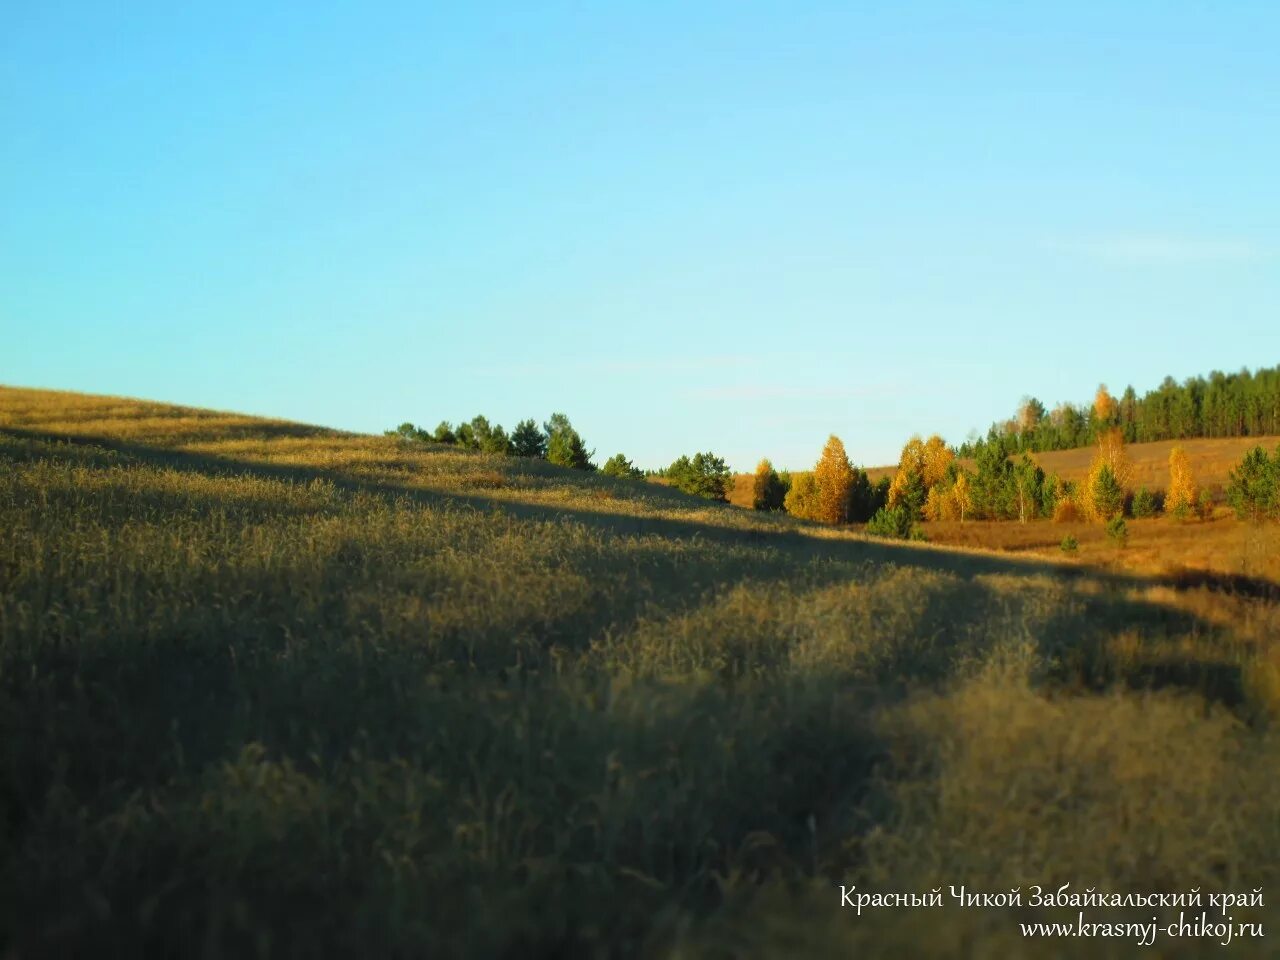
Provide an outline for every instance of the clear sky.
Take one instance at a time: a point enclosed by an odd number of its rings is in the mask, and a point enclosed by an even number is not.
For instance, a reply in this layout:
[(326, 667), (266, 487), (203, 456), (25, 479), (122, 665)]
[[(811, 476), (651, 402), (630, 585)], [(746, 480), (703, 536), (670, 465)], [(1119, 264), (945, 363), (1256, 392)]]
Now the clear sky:
[(1013, 411), (1020, 396), (1087, 401), (1098, 382), (1147, 390), (1162, 378), (1280, 363), (1280, 3), (541, 3), (8, 3), (0, 28), (0, 382), (129, 395), (285, 417), (363, 431), (484, 414), (504, 424), (565, 410), (602, 459), (620, 450), (645, 467), (708, 448), (745, 470), (766, 454), (781, 466), (808, 467), (834, 431), (858, 463), (892, 462), (910, 433), (940, 432), (953, 443)]

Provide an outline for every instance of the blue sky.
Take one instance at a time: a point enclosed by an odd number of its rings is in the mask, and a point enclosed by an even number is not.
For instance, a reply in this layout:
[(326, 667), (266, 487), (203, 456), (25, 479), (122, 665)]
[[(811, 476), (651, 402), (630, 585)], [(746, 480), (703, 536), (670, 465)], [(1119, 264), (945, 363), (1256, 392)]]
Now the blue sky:
[(1022, 395), (1085, 401), (1099, 382), (1148, 389), (1162, 378), (1280, 363), (1280, 4), (554, 3), (149, 4), (10, 3), (0, 41), (0, 382), (154, 398), (372, 431), (409, 419), (429, 425), (482, 413), (503, 424), (565, 410), (602, 459), (619, 449), (646, 467), (709, 448), (744, 470), (766, 455), (782, 466), (807, 467), (835, 431), (858, 463), (891, 462), (910, 433), (939, 432), (953, 442), (1011, 412)]

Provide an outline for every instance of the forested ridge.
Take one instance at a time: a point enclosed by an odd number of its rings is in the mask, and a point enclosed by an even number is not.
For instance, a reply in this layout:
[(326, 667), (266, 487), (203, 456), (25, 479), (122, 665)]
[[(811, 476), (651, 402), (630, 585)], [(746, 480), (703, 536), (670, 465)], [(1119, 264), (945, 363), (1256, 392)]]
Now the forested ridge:
[(999, 445), (1006, 453), (1037, 452), (1071, 449), (1095, 444), (1106, 430), (1119, 426), (1127, 443), (1182, 439), (1280, 435), (1280, 366), (1227, 374), (1216, 371), (1179, 382), (1168, 376), (1159, 386), (1139, 397), (1131, 385), (1117, 398), (1101, 385), (1091, 405), (1063, 403), (1049, 410), (1035, 397), (1024, 398), (1013, 418), (992, 424), (985, 438), (974, 438), (956, 447), (961, 457), (974, 457), (987, 444)]

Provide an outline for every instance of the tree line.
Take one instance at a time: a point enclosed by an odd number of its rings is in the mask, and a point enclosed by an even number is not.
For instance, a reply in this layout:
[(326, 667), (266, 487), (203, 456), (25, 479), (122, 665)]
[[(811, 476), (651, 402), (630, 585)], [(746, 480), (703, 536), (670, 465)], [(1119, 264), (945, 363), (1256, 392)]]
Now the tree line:
[[(1037, 399), (1025, 398), (1015, 418), (992, 427), (987, 436), (952, 449), (938, 435), (908, 440), (893, 476), (873, 483), (865, 470), (852, 464), (839, 437), (830, 436), (812, 472), (777, 471), (768, 459), (761, 460), (752, 477), (752, 507), (760, 511), (783, 511), (795, 517), (830, 524), (864, 523), (872, 535), (922, 539), (921, 521), (1014, 520), (1099, 521), (1121, 540), (1124, 517), (1147, 518), (1162, 512), (1179, 521), (1208, 515), (1214, 504), (1209, 491), (1199, 489), (1184, 450), (1175, 446), (1169, 457), (1169, 481), (1164, 492), (1133, 487), (1133, 469), (1125, 449), (1128, 443), (1190, 437), (1280, 434), (1280, 371), (1280, 367), (1229, 375), (1216, 372), (1177, 384), (1170, 378), (1140, 399), (1130, 386), (1118, 400), (1100, 385), (1089, 409), (1062, 404), (1049, 413)], [(443, 421), (431, 432), (407, 422), (386, 433), (408, 441), (446, 444), (496, 455), (537, 458), (572, 469), (595, 471), (594, 455), (565, 414), (556, 412), (540, 426), (532, 419), (521, 420), (510, 433), (481, 415), (456, 425)], [(678, 457), (666, 468), (644, 471), (619, 452), (605, 461), (599, 472), (624, 479), (658, 478), (676, 489), (715, 501), (726, 501), (735, 481), (724, 459), (708, 451)], [(1280, 447), (1272, 456), (1258, 446), (1231, 473), (1225, 496), (1239, 517), (1253, 520), (1280, 519)], [(1089, 475), (1079, 483), (1043, 471), (1030, 453), (1095, 445)], [(972, 471), (959, 462), (964, 456), (974, 459)]]
[(479, 414), (471, 420), (454, 425), (442, 420), (432, 432), (406, 421), (385, 434), (405, 440), (449, 445), (496, 455), (513, 456), (541, 459), (560, 466), (584, 470), (596, 470), (592, 459), (595, 451), (588, 451), (582, 438), (564, 413), (555, 413), (540, 427), (534, 419), (521, 420), (509, 435), (500, 424), (491, 424), (485, 416)]
[(554, 413), (540, 427), (534, 419), (521, 420), (509, 434), (500, 424), (492, 424), (483, 414), (456, 424), (443, 420), (431, 431), (407, 421), (384, 434), (404, 441), (441, 444), (494, 455), (540, 459), (559, 466), (588, 471), (599, 470), (600, 474), (626, 479), (644, 479), (650, 476), (662, 478), (668, 485), (692, 494), (719, 501), (727, 501), (733, 482), (732, 474), (724, 459), (708, 451), (679, 456), (669, 467), (648, 471), (638, 468), (622, 452), (611, 456), (598, 469), (593, 460), (596, 451), (589, 449), (565, 413)]
[(960, 457), (976, 457), (983, 446), (997, 446), (1005, 455), (1079, 448), (1097, 443), (1109, 430), (1118, 429), (1127, 443), (1200, 438), (1280, 435), (1280, 366), (1230, 374), (1214, 371), (1206, 377), (1191, 377), (1179, 384), (1169, 376), (1158, 387), (1139, 397), (1130, 385), (1117, 399), (1103, 384), (1097, 390), (1092, 405), (1059, 404), (1050, 411), (1035, 397), (1024, 397), (1013, 417), (992, 424), (985, 437), (970, 440), (956, 448)]

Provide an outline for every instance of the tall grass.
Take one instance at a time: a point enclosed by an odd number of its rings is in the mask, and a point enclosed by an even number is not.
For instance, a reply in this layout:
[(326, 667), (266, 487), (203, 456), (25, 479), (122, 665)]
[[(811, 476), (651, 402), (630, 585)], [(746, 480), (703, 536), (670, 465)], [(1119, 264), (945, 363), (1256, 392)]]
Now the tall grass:
[(1214, 890), (1274, 886), (1280, 826), (1268, 793), (1280, 766), (1270, 718), (1277, 705), (1277, 607), (1271, 601), (1051, 564), (863, 539), (700, 501), (657, 487), (395, 441), (112, 400), (1, 390), (0, 410), (0, 937), (17, 957), (61, 954), (549, 956), (903, 954), (1031, 955), (1005, 911), (952, 912), (924, 926), (908, 911), (855, 919), (839, 908), (838, 883), (902, 891), (960, 882), (995, 890), (1033, 883)]

